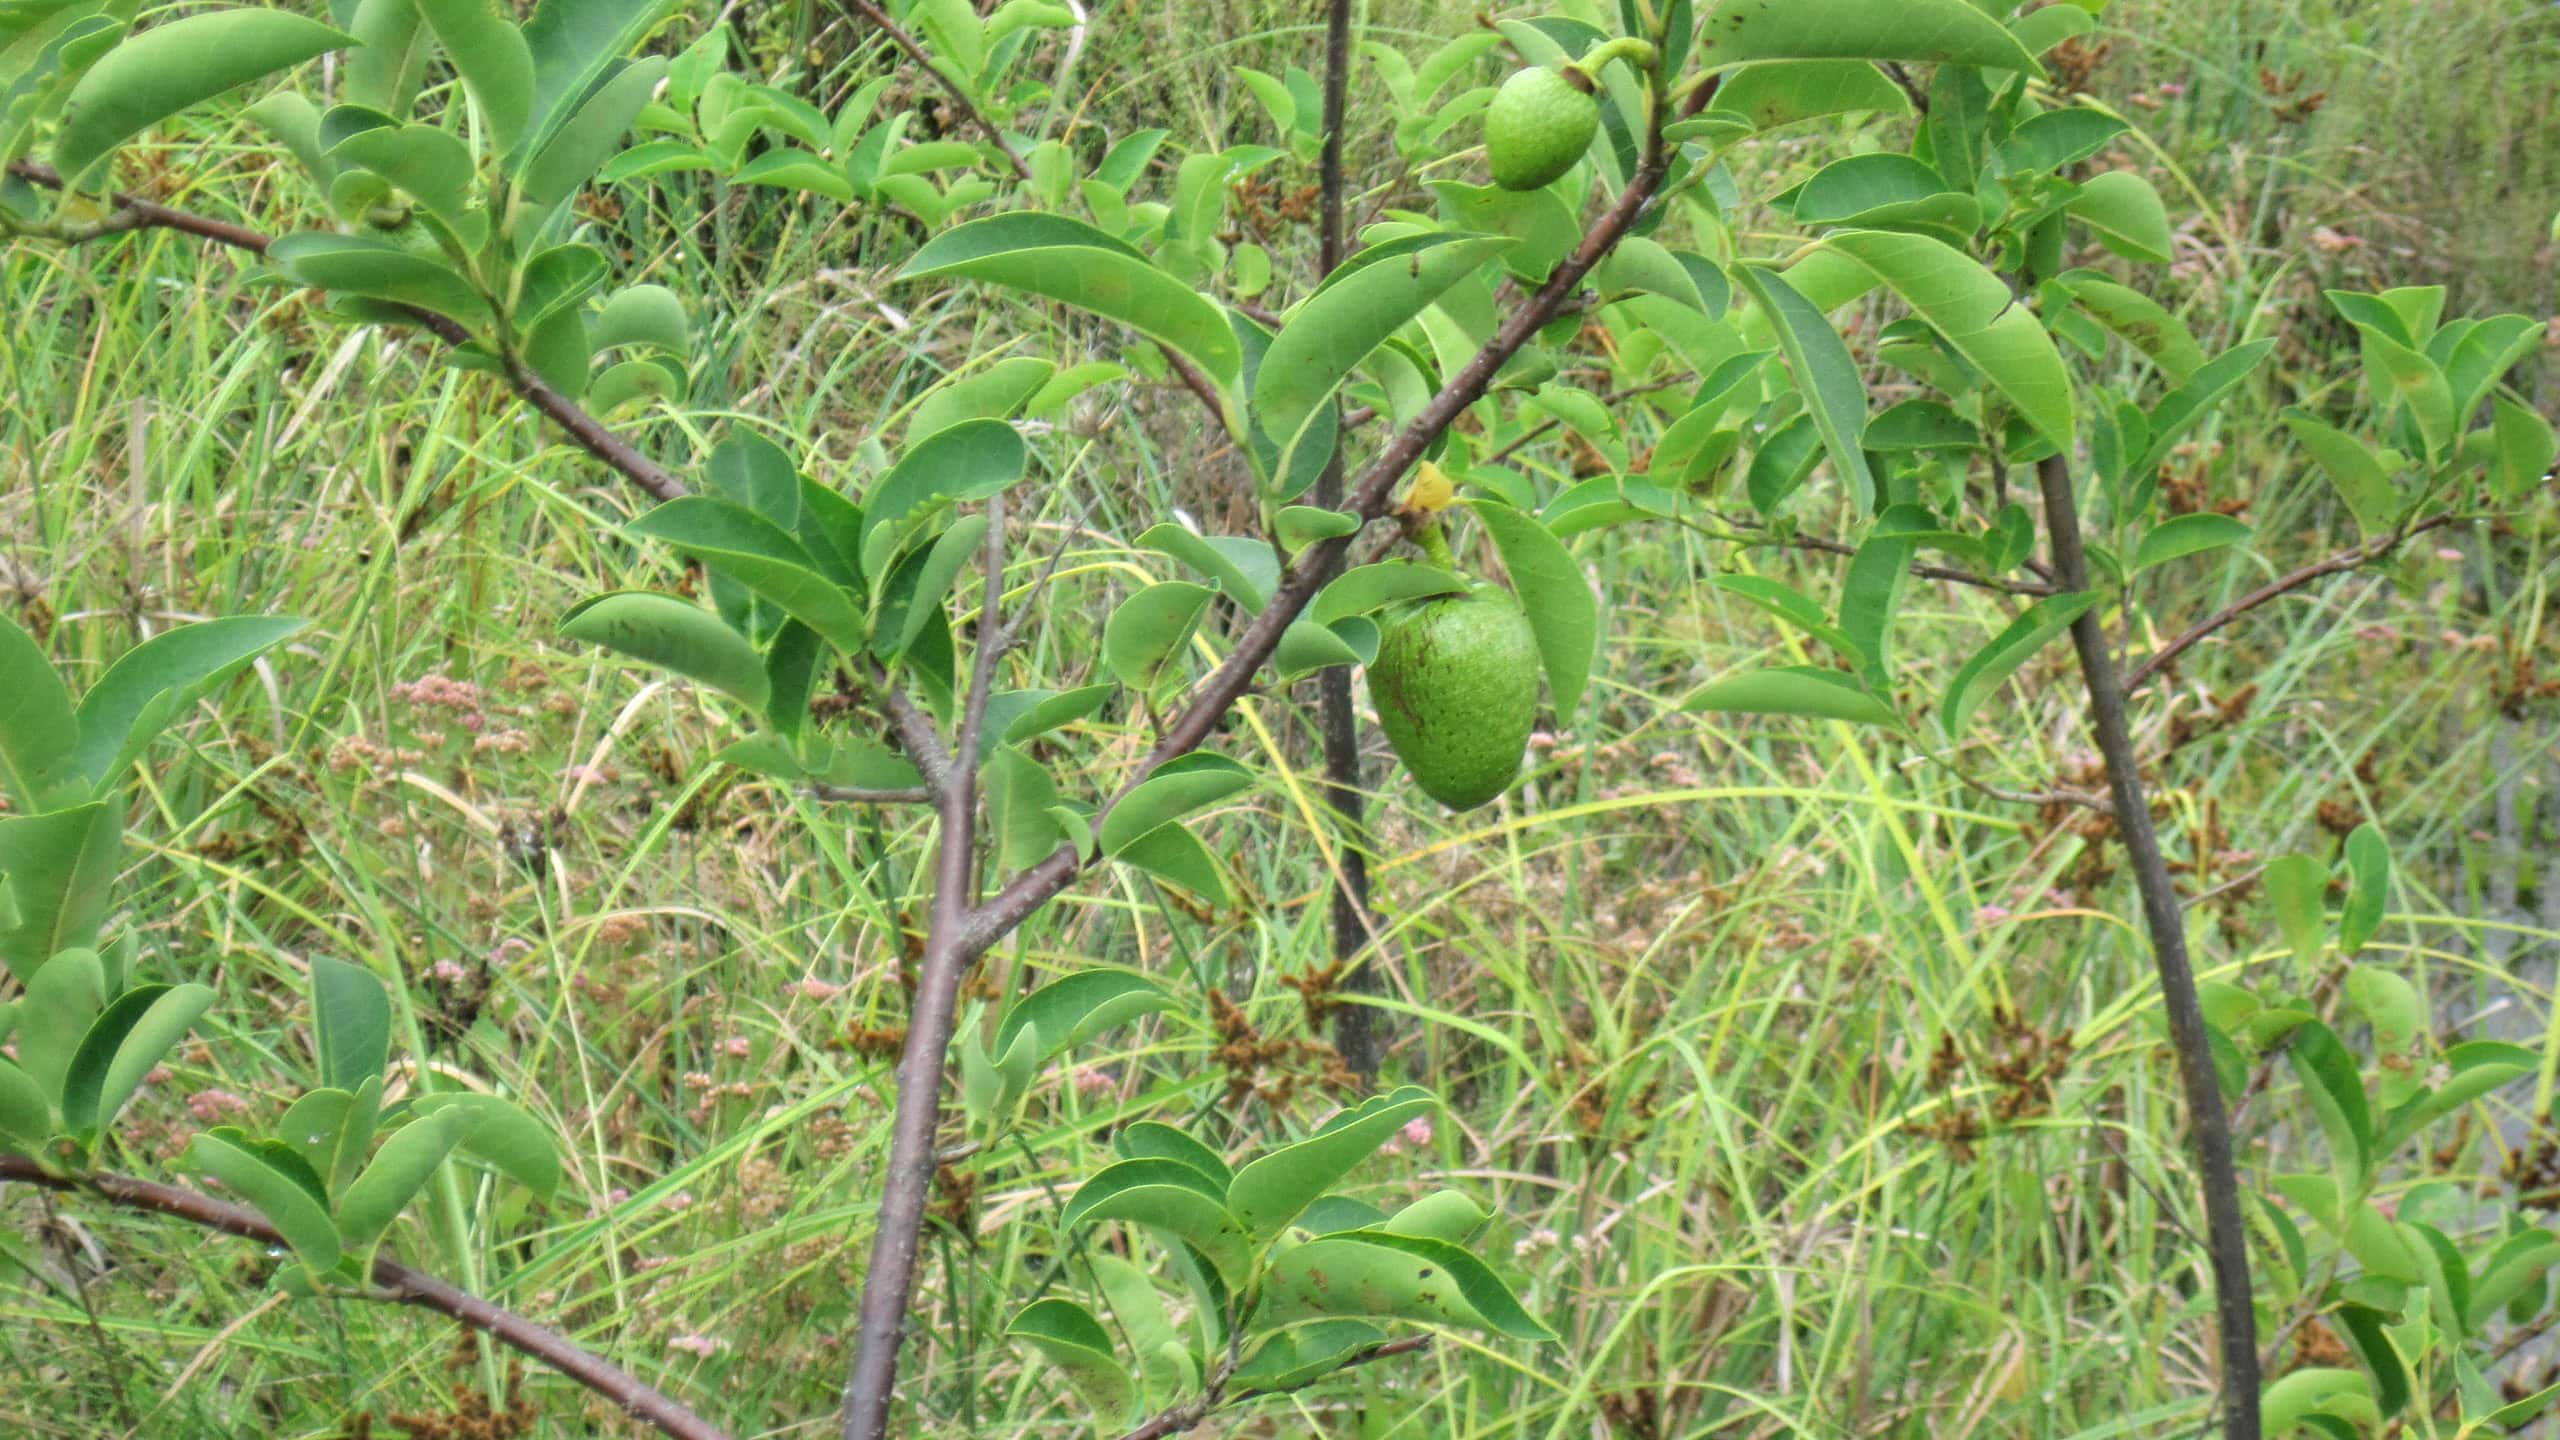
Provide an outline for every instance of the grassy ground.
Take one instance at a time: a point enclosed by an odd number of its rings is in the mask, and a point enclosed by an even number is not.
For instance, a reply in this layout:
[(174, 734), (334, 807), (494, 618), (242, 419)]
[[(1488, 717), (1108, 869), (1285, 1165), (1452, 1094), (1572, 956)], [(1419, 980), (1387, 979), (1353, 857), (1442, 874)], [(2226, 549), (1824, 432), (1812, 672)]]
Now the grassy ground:
[[(273, 1113), (299, 1055), (299, 960), (339, 954), (409, 978), (401, 1021), (428, 1064), (533, 1098), (569, 1143), (573, 1179), (547, 1211), (492, 1188), (400, 1243), (421, 1262), (561, 1327), (750, 1434), (830, 1434), (891, 1091), (878, 1031), (901, 1024), (922, 822), (825, 808), (706, 763), (734, 731), (701, 695), (549, 639), (557, 615), (595, 589), (682, 581), (661, 554), (616, 537), (636, 501), (484, 382), (432, 365), (415, 344), (330, 327), (227, 255), (150, 235), (0, 260), (0, 542), (20, 613), (80, 679), (174, 619), (260, 611), (318, 617), (310, 638), (203, 710), (145, 784), (131, 892), (171, 972), (220, 987), (219, 1027), (144, 1103), (124, 1164), (154, 1167), (210, 1120)], [(1851, 728), (1681, 715), (1681, 696), (1775, 646), (1769, 627), (1693, 582), (1738, 567), (1828, 590), (1827, 565), (1662, 530), (1581, 542), (1607, 603), (1609, 642), (1590, 708), (1521, 792), (1454, 825), (1380, 763), (1378, 893), (1392, 936), (1393, 1072), (1450, 1098), (1443, 1122), (1366, 1173), (1380, 1203), (1457, 1183), (1498, 1211), (1496, 1248), (1564, 1344), (1542, 1351), (1462, 1340), (1268, 1405), (1235, 1433), (1382, 1437), (2149, 1436), (2195, 1432), (2210, 1385), (2209, 1294), (2175, 1088), (2130, 895), (2070, 816), (2002, 803)], [(2089, 89), (2147, 127), (2164, 190), (2197, 201), (2181, 277), (2206, 343), (2280, 333), (2284, 360), (2239, 413), (2257, 417), (2351, 367), (2317, 287), (2445, 278), (2458, 305), (2553, 310), (2560, 10), (2499, 0), (2249, 0), (2228, 6), (2120, 5)], [(2402, 886), (2379, 948), (2439, 994), (2439, 1022), (2543, 1039), (2559, 894), (2533, 868), (2550, 835), (2551, 701), (2511, 702), (2519, 666), (2550, 665), (2548, 542), (2530, 528), (2424, 544), (2387, 570), (2335, 580), (2204, 650), (2143, 707), (2170, 847), (2199, 893), (2370, 817), (2392, 833)], [(1172, 976), (1190, 1002), (1081, 1057), (1024, 1153), (991, 1156), (941, 1195), (957, 1225), (932, 1246), (906, 1388), (917, 1435), (1070, 1434), (1072, 1412), (997, 1334), (1010, 1311), (1052, 1280), (1051, 1207), (1119, 1114), (1172, 1111), (1239, 1148), (1334, 1106), (1300, 987), (1328, 959), (1318, 850), (1305, 817), (1310, 691), (1249, 700), (1225, 743), (1280, 774), (1217, 827), (1252, 900), (1229, 914), (1165, 907), (1128, 875), (1086, 885), (990, 962), (1002, 987), (1098, 959)], [(406, 1312), (277, 1303), (258, 1250), (12, 1194), (0, 1212), (41, 1239), (42, 1277), (0, 1290), (0, 1433), (34, 1436), (327, 1436), (360, 1412), (434, 1414), (489, 1371), (450, 1367), (452, 1335)], [(708, 337), (694, 410), (641, 423), (668, 454), (736, 417), (850, 481), (867, 442), (940, 370), (999, 341), (1065, 361), (1114, 342), (1030, 311), (887, 293), (896, 228), (772, 205), (622, 218), (636, 273), (683, 289)], [(1204, 450), (1187, 397), (1170, 388), (1112, 393), (1042, 440), (1037, 533), (1069, 553), (1026, 668), (1080, 674), (1105, 603), (1163, 561), (1128, 544), (1167, 497), (1220, 525), (1239, 469)], [(1250, 2), (1094, 5), (1090, 114), (1117, 132), (1167, 113), (1244, 126), (1217, 65), (1313, 59), (1315, 34)], [(2188, 568), (2142, 601), (2164, 632), (2344, 534), (2263, 419), (2236, 419), (2195, 471), (2201, 495), (2248, 501), (2268, 559)], [(2055, 650), (2011, 687), (2003, 747), (1959, 757), (1984, 780), (2030, 789), (2092, 777), (2074, 684)], [(2308, 987), (2245, 885), (2197, 905), (2203, 966)], [(165, 177), (178, 199), (271, 225), (303, 201), (240, 134), (216, 174)], [(533, 1375), (534, 1435), (628, 1433), (563, 1381)], [(1998, 622), (1970, 593), (1921, 590), (1912, 626), (1974, 640)], [(2285, 1088), (2252, 1108), (2243, 1165), (2260, 1171), (2298, 1141)], [(2480, 1133), (2431, 1162), (2465, 1181), (2497, 1176), (2509, 1139)], [(1450, 32), (1456, 10), (1381, 3), (1379, 27)], [(1096, 754), (1144, 743), (1126, 717), (1095, 728)], [(1772, 147), (1748, 163), (1800, 171), (1813, 153)], [(759, 54), (801, 33), (775, 10)]]

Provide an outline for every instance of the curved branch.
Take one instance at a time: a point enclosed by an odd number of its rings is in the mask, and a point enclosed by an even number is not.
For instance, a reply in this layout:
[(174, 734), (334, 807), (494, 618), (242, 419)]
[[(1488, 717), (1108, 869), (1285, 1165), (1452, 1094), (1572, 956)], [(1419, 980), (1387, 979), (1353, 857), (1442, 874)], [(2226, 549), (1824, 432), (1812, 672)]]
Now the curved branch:
[[(732, 1440), (728, 1433), (696, 1415), (684, 1405), (550, 1329), (385, 1256), (374, 1260), (371, 1280), (400, 1303), (440, 1313), (562, 1373), (674, 1440)], [(0, 1154), (0, 1182), (14, 1181), (52, 1190), (92, 1195), (119, 1207), (176, 1218), (211, 1230), (279, 1248), (288, 1245), (284, 1237), (255, 1212), (199, 1192), (109, 1172), (73, 1177), (52, 1174), (24, 1156)]]

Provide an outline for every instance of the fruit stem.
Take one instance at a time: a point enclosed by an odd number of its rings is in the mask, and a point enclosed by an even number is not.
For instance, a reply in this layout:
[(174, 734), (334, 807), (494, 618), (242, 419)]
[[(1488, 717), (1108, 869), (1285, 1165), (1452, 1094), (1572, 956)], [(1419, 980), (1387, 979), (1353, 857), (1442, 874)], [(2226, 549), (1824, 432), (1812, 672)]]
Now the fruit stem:
[(1568, 65), (1565, 72), (1569, 78), (1576, 78), (1588, 86), (1612, 60), (1623, 58), (1639, 69), (1649, 68), (1655, 61), (1657, 53), (1653, 44), (1644, 38), (1618, 37), (1604, 43), (1579, 60)]
[(1413, 543), (1422, 550), (1427, 561), (1440, 568), (1454, 572), (1459, 569), (1436, 515), (1427, 515), (1412, 527), (1409, 533)]

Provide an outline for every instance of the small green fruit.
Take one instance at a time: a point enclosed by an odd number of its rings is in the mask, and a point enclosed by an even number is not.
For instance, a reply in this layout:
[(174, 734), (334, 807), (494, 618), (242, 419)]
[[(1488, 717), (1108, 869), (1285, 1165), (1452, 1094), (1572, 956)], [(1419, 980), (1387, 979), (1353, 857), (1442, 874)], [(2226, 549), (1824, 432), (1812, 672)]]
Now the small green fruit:
[(1578, 72), (1535, 67), (1516, 72), (1500, 87), (1486, 111), (1484, 123), (1487, 154), (1493, 178), (1500, 187), (1516, 191), (1536, 190), (1562, 176), (1586, 151), (1598, 132), (1599, 114), (1590, 79)]
[(1498, 586), (1479, 585), (1459, 594), (1420, 601), (1386, 617), (1377, 658), (1366, 670), (1371, 699), (1390, 744), (1419, 787), (1452, 810), (1472, 809), (1502, 794), (1516, 776), (1535, 719), (1540, 661), (1534, 634), (1516, 598)]

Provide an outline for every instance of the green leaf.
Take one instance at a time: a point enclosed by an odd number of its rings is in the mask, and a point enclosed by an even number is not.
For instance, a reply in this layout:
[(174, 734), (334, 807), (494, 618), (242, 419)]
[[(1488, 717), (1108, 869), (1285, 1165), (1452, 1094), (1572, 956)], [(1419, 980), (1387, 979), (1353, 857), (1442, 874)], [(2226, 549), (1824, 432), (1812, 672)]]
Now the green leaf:
[(1140, 838), (1192, 812), (1226, 799), (1252, 786), (1252, 771), (1225, 757), (1196, 752), (1162, 765), (1109, 810), (1100, 824), (1098, 839), (1103, 854), (1116, 856)]
[[(560, 120), (557, 130), (540, 143), (522, 169), (521, 193), (533, 210), (532, 216), (517, 223), (518, 236), (540, 234), (583, 188), (595, 181), (604, 165), (616, 155), (624, 138), (667, 70), (664, 58), (651, 56), (629, 64), (616, 61), (610, 75), (596, 91)], [(552, 10), (580, 8), (580, 0), (551, 0), (535, 18)], [(843, 186), (842, 176), (829, 168), (828, 177)], [(743, 170), (735, 179), (742, 182), (748, 178)]]
[(2251, 373), (2276, 343), (2272, 338), (2236, 345), (2197, 370), (2194, 375), (2156, 405), (2149, 414), (2152, 435), (2140, 459), (2127, 469), (2127, 476), (2137, 480), (2155, 475), (2178, 441), (2217, 406), (2224, 397)]
[(1796, 626), (1854, 665), (1863, 661), (1866, 655), (1857, 642), (1831, 622), (1831, 618), (1816, 601), (1783, 583), (1757, 576), (1723, 575), (1711, 578), (1710, 587), (1735, 596), (1771, 616)]
[(1855, 59), (1945, 62), (2041, 73), (2037, 62), (2008, 30), (1966, 0), (1797, 0), (1793, 3), (1763, 3), (1717, 10), (1701, 27), (1695, 51), (1700, 68), (1712, 70), (1745, 61)]
[[(582, 107), (614, 64), (637, 49), (648, 32), (673, 9), (673, 0), (542, 0), (524, 25), (522, 35), (531, 61), (533, 134), (539, 141), (586, 113)], [(621, 82), (618, 75), (607, 87)]]
[(313, 1003), (314, 1043), (321, 1084), (353, 1092), (367, 1080), (382, 1076), (388, 1058), (393, 1013), (384, 983), (364, 967), (316, 955), (309, 962)]
[(2325, 474), (2355, 520), (2360, 532), (2368, 538), (2387, 534), (2396, 523), (2404, 501), (2379, 457), (2364, 443), (2328, 425), (2298, 408), (2287, 408), (2279, 418)]
[(1102, 1032), (1140, 1015), (1174, 1008), (1173, 998), (1162, 986), (1142, 975), (1125, 971), (1096, 969), (1074, 972), (1020, 997), (1008, 1006), (998, 1023), (993, 1048), (999, 1055), (1008, 1049), (1014, 1036), (1027, 1026), (1035, 1026), (1042, 1042), (1037, 1056), (1044, 1060), (1084, 1043)]
[(2261, 877), (2279, 927), (2299, 964), (2307, 969), (2318, 962), (2326, 943), (2326, 868), (2310, 857), (2290, 854), (2269, 863)]
[(1952, 739), (1962, 735), (1982, 695), (2004, 683), (2027, 660), (2061, 634), (2097, 601), (2097, 593), (2085, 591), (2044, 597), (2031, 605), (1997, 636), (1963, 664), (1948, 687), (1941, 708), (1942, 729)]
[(2328, 1137), (2342, 1195), (2358, 1192), (2373, 1157), (2374, 1132), (2362, 1080), (2353, 1058), (2327, 1026), (2314, 1019), (2296, 1028), (2288, 1044), (2287, 1057)]
[[(1656, 294), (1703, 315), (1710, 321), (1722, 319), (1730, 304), (1730, 282), (1721, 269), (1701, 255), (1674, 251), (1645, 236), (1630, 236), (1621, 240), (1595, 271), (1594, 282), (1605, 292), (1622, 293), (1631, 291)], [(1552, 199), (1553, 191), (1534, 192)]]
[(1791, 373), (1818, 430), (1834, 469), (1863, 514), (1876, 504), (1876, 487), (1860, 443), (1867, 419), (1866, 395), (1860, 373), (1838, 333), (1818, 309), (1772, 268), (1748, 264), (1735, 267), (1736, 276), (1767, 315)]
[(455, 234), (469, 239), (475, 233), (468, 212), (475, 177), (473, 157), (464, 142), (449, 131), (421, 124), (368, 127), (339, 140), (328, 152), (329, 158), (357, 164), (414, 199)]
[(2035, 429), (2058, 448), (2068, 452), (2074, 440), (2074, 410), (2069, 376), (2049, 334), (2029, 311), (2015, 302), (2005, 284), (1973, 258), (1929, 236), (1885, 231), (1835, 231), (1821, 243), (1857, 263), (1909, 304), (1952, 348), (1987, 379)]
[(281, 236), (270, 244), (265, 257), (278, 271), (298, 283), (320, 289), (424, 309), (474, 328), (485, 327), (492, 317), (487, 301), (462, 274), (444, 261), (411, 250), (394, 241), (368, 236), (303, 233)]
[(61, 1101), (75, 1053), (94, 1020), (106, 1004), (107, 991), (100, 959), (93, 950), (72, 949), (55, 956), (26, 983), (26, 997), (17, 1014), (16, 1037), (19, 1063), (49, 1102)]
[(844, 589), (819, 572), (817, 560), (790, 534), (745, 506), (697, 494), (661, 503), (625, 527), (635, 535), (663, 540), (729, 576), (845, 651), (864, 649), (867, 623)]
[(2157, 364), (2173, 383), (2183, 384), (2207, 363), (2207, 357), (2183, 321), (2150, 297), (2088, 271), (2068, 271), (2056, 281), (2083, 311)]
[(2430, 453), (2445, 457), (2454, 439), (2457, 420), (2447, 377), (2433, 359), (2371, 327), (2360, 326), (2363, 361), (2376, 403), (2405, 405)]
[(31, 1154), (41, 1147), (52, 1134), (52, 1109), (43, 1091), (30, 1076), (13, 1061), (0, 1056), (0, 1147)]
[(70, 696), (45, 652), (30, 635), (13, 623), (0, 622), (0, 784), (20, 814), (39, 810), (53, 801), (57, 787), (77, 770), (76, 724)]
[[(241, 616), (199, 622), (164, 631), (124, 654), (93, 686), (80, 702), (74, 769), (93, 786), (106, 786), (148, 743), (178, 707), (222, 684), (262, 653), (306, 628), (307, 621), (286, 617)], [(141, 724), (147, 713), (156, 719), (151, 726)]]
[(2531, 409), (2501, 397), (2493, 401), (2493, 429), (2497, 456), (2494, 470), (2499, 495), (2510, 497), (2524, 495), (2553, 471), (2555, 457), (2560, 459), (2560, 437), (2555, 437), (2553, 425)]
[(1273, 1261), (1265, 1286), (1265, 1309), (1257, 1316), (1279, 1324), (1309, 1316), (1402, 1319), (1489, 1331), (1540, 1343), (1557, 1337), (1527, 1313), (1510, 1291), (1483, 1262), (1459, 1246), (1438, 1239), (1375, 1229), (1324, 1236), (1286, 1250)]
[(427, 60), (429, 36), (413, 0), (358, 0), (346, 22), (357, 43), (347, 62), (345, 100), (394, 117), (410, 115)]
[(1246, 1391), (1278, 1392), (1301, 1387), (1342, 1367), (1354, 1355), (1387, 1339), (1386, 1332), (1363, 1320), (1329, 1319), (1294, 1325), (1262, 1337), (1231, 1376), (1232, 1383)]
[(1104, 625), (1103, 644), (1105, 663), (1120, 683), (1145, 693), (1151, 691), (1169, 668), (1174, 668), (1215, 593), (1203, 585), (1176, 581), (1150, 585), (1117, 606)]
[(1016, 355), (969, 373), (956, 375), (939, 383), (916, 403), (906, 419), (905, 436), (911, 444), (967, 419), (1008, 420), (1041, 394), (1058, 372), (1055, 362), (1039, 357)]
[(593, 597), (571, 610), (560, 623), (560, 633), (568, 639), (596, 644), (715, 688), (761, 711), (770, 697), (770, 683), (761, 657), (751, 644), (716, 616), (687, 601), (655, 592), (623, 591)]
[(1212, 580), (1248, 614), (1258, 614), (1279, 577), (1279, 562), (1268, 543), (1248, 537), (1205, 537), (1180, 524), (1168, 521), (1155, 524), (1139, 537), (1138, 545), (1172, 556), (1204, 577)]
[(2266, 1386), (2260, 1403), (2265, 1435), (2282, 1437), (2330, 1407), (2353, 1400), (2370, 1414), (2372, 1382), (2361, 1372), (2341, 1368), (2307, 1367), (2290, 1372)]
[(1214, 1182), (1221, 1196), (1232, 1181), (1232, 1171), (1218, 1153), (1186, 1132), (1170, 1125), (1154, 1121), (1136, 1121), (1122, 1128), (1113, 1138), (1114, 1150), (1125, 1158), (1159, 1158), (1179, 1161), (1192, 1166)]
[(1079, 1304), (1052, 1296), (1034, 1302), (1018, 1313), (1006, 1331), (1007, 1336), (1027, 1342), (1060, 1371), (1080, 1399), (1095, 1412), (1100, 1428), (1107, 1432), (1121, 1430), (1135, 1415), (1138, 1394), (1131, 1376), (1115, 1356), (1110, 1334)]
[(1408, 1085), (1337, 1115), (1306, 1139), (1270, 1151), (1238, 1169), (1226, 1195), (1228, 1206), (1257, 1241), (1276, 1235), (1318, 1197), (1334, 1187), (1408, 1121), (1440, 1108), (1438, 1100), (1428, 1092)]
[(1157, 268), (1135, 249), (1085, 223), (1054, 214), (1016, 213), (967, 222), (930, 240), (896, 276), (907, 281), (953, 277), (985, 280), (1065, 302), (1125, 323), (1194, 362), (1221, 384), (1233, 384), (1240, 372), (1241, 349), (1218, 305)]
[(2067, 213), (2088, 226), (2106, 248), (2129, 259), (2165, 265), (2173, 259), (2174, 240), (2163, 202), (2148, 180), (2133, 171), (2111, 171), (2084, 180), (2065, 208)]
[(2046, 111), (2025, 119), (1993, 153), (2001, 171), (2008, 175), (2055, 172), (2092, 156), (2128, 128), (2125, 121), (2090, 108), (2075, 106)]
[[(504, 157), (515, 151), (533, 116), (535, 62), (523, 31), (491, 8), (490, 0), (416, 0), (418, 8), (460, 77), (484, 128), (492, 153)], [(552, 0), (553, 7), (571, 0)]]
[(1536, 518), (1495, 500), (1465, 501), (1494, 540), (1537, 643), (1558, 726), (1570, 724), (1585, 689), (1598, 646), (1600, 613), (1589, 582), (1570, 553)]
[(2346, 839), (2344, 851), (2351, 885), (2340, 915), (2339, 945), (2343, 953), (2352, 958), (2369, 941), (2383, 918), (2388, 895), (2391, 866), (2388, 846), (2380, 830), (2370, 822), (2359, 825)]
[(1012, 692), (1028, 698), (1005, 716), (1000, 726), (994, 717), (995, 702), (990, 702), (989, 728), (1005, 743), (1019, 744), (1087, 718), (1098, 712), (1118, 687), (1107, 682), (1064, 692), (1030, 691)]
[(81, 1137), (110, 1126), (153, 1067), (161, 1063), (211, 1005), (215, 992), (200, 984), (145, 986), (125, 993), (92, 1023), (66, 1075), (62, 1112), (66, 1128)]
[(1735, 115), (1764, 130), (1834, 114), (1865, 111), (1899, 115), (1911, 111), (1910, 98), (1872, 63), (1862, 60), (1761, 61), (1727, 71), (1706, 114), (1707, 118)]
[(1116, 859), (1221, 905), (1233, 898), (1222, 866), (1202, 841), (1186, 827), (1178, 823), (1160, 826), (1126, 845)]
[(551, 1132), (520, 1105), (499, 1096), (475, 1092), (449, 1092), (418, 1097), (412, 1108), (425, 1117), (457, 1110), (470, 1117), (459, 1148), (546, 1199), (555, 1193), (563, 1173), (558, 1147)]
[(393, 1134), (347, 1188), (338, 1203), (338, 1233), (346, 1249), (360, 1255), (369, 1252), (466, 1134), (483, 1121), (483, 1114), (466, 1108), (452, 1108), (421, 1115)]
[(1248, 408), (1251, 425), (1280, 448), (1273, 475), (1288, 474), (1295, 449), (1312, 434), (1316, 422), (1345, 378), (1394, 331), (1413, 319), (1453, 285), (1475, 273), (1511, 243), (1502, 236), (1428, 233), (1382, 242), (1351, 256), (1290, 316), (1257, 366)]
[[(337, 1155), (348, 1145), (347, 1126), (358, 1109), (356, 1095), (342, 1089), (320, 1088), (307, 1091), (290, 1105), (275, 1126), (278, 1137), (303, 1158), (316, 1176), (329, 1177), (335, 1172)], [(356, 1149), (368, 1148), (370, 1134), (353, 1141)]]
[[(273, 1225), (305, 1266), (316, 1273), (334, 1270), (342, 1254), (337, 1233), (320, 1201), (313, 1196), (306, 1181), (281, 1167), (276, 1158), (256, 1152), (223, 1134), (209, 1131), (195, 1134), (185, 1155), (186, 1166), (218, 1180), (225, 1191), (247, 1203)], [(293, 1154), (287, 1147), (277, 1146), (287, 1157)]]
[(2183, 557), (2247, 542), (2253, 532), (2250, 526), (2230, 516), (2214, 513), (2197, 513), (2172, 517), (2145, 531), (2135, 549), (2131, 574)]
[(1347, 617), (1366, 614), (1402, 601), (1452, 593), (1465, 587), (1463, 577), (1441, 567), (1406, 561), (1385, 561), (1351, 568), (1326, 585), (1308, 606), (1307, 618), (1325, 626)]
[(83, 184), (86, 172), (120, 145), (156, 123), (240, 85), (349, 44), (354, 37), (290, 12), (264, 8), (242, 8), (193, 14), (127, 37), (81, 75), (65, 99), (53, 148), (54, 164), (68, 183)]
[(872, 641), (873, 654), (883, 662), (895, 663), (922, 634), (967, 565), (979, 551), (990, 526), (988, 516), (972, 514), (959, 519), (910, 567), (902, 566), (883, 588), (879, 627)]
[(1709, 685), (1682, 704), (1682, 710), (1803, 716), (1898, 728), (1902, 719), (1889, 703), (1871, 693), (1855, 678), (1842, 672), (1811, 667), (1783, 667), (1744, 672)]
[(102, 801), (62, 810), (0, 818), (0, 875), (7, 876), (19, 923), (0, 934), (0, 959), (23, 985), (58, 952), (92, 945), (107, 914), (122, 855), (122, 804)]
[(1147, 1157), (1120, 1161), (1104, 1168), (1078, 1188), (1059, 1215), (1062, 1231), (1104, 1220), (1122, 1220), (1160, 1231), (1196, 1248), (1231, 1285), (1242, 1281), (1252, 1264), (1246, 1226), (1217, 1188), (1213, 1178), (1181, 1159)]
[(864, 503), (860, 565), (865, 574), (885, 578), (891, 560), (915, 528), (951, 505), (984, 499), (1004, 491), (1022, 479), (1030, 455), (1020, 435), (1010, 424), (995, 419), (974, 419), (951, 425), (908, 447), (901, 459), (873, 486)]

